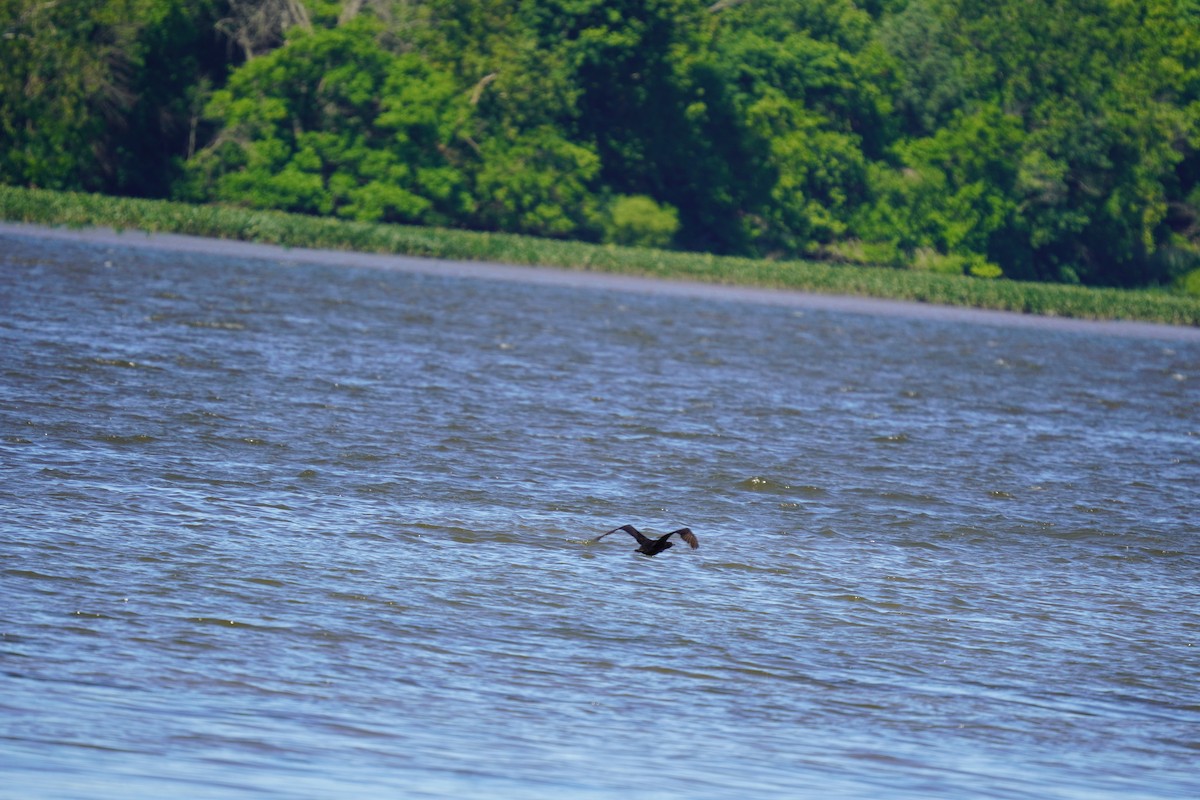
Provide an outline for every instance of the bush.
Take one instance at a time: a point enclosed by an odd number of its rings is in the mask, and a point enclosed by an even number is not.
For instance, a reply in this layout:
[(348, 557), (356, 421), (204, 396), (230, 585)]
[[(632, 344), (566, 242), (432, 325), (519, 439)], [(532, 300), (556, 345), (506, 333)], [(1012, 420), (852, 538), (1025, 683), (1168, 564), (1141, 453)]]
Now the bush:
[(1192, 297), (1200, 297), (1200, 267), (1189, 272), (1177, 279), (1175, 285), (1182, 294)]
[(670, 205), (656, 203), (652, 198), (643, 195), (619, 196), (610, 206), (604, 237), (606, 242), (628, 246), (641, 247), (664, 248), (670, 245), (679, 227), (678, 211)]

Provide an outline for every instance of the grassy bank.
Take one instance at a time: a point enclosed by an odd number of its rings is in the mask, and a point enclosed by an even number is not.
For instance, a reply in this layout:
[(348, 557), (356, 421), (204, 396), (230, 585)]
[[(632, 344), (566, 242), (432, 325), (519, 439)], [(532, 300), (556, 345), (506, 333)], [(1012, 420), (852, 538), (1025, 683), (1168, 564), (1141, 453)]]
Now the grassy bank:
[(0, 186), (0, 219), (72, 227), (98, 226), (154, 232), (168, 232), (279, 245), (559, 267), (837, 294), (867, 296), (1088, 319), (1123, 319), (1200, 326), (1200, 300), (1156, 291), (1130, 291), (983, 279), (893, 269), (839, 266), (803, 261), (771, 261), (587, 244), (510, 235), (367, 223), (228, 207), (194, 205)]

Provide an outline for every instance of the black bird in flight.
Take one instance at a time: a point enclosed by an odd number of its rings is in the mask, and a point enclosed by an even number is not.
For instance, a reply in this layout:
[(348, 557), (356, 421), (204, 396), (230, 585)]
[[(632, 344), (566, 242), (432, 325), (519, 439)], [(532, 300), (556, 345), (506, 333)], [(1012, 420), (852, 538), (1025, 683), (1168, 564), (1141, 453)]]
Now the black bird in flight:
[(685, 527), (660, 536), (656, 539), (652, 539), (644, 535), (632, 525), (628, 524), (614, 529), (591, 540), (590, 543), (595, 543), (612, 533), (623, 531), (634, 537), (640, 545), (635, 551), (649, 556), (653, 556), (672, 547), (674, 543), (669, 540), (671, 536), (677, 535), (693, 549), (697, 549), (699, 546), (697, 538), (690, 528)]

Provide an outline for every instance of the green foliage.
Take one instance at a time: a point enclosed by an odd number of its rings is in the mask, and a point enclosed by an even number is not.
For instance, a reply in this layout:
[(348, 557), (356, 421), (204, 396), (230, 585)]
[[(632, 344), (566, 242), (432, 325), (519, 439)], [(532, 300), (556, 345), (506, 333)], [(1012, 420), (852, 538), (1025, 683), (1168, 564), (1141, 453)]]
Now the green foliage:
[(979, 260), (967, 266), (967, 274), (974, 277), (987, 279), (991, 280), (1003, 277), (1003, 271), (999, 266), (982, 260)]
[(1177, 287), (1182, 294), (1192, 297), (1200, 298), (1200, 268), (1197, 268), (1180, 277), (1177, 282)]
[(749, 209), (754, 243), (760, 252), (781, 253), (798, 252), (814, 242), (827, 243), (848, 233), (848, 221), (863, 198), (867, 174), (864, 137), (873, 138), (885, 105), (873, 80), (875, 67), (869, 51), (870, 18), (848, 1), (836, 0), (801, 4), (775, 1), (736, 5), (721, 13), (715, 48), (747, 139), (754, 143), (758, 171), (770, 177), (758, 179), (759, 189)]
[(755, 158), (756, 144), (748, 136), (708, 48), (710, 21), (699, 3), (680, 0), (545, 0), (523, 3), (521, 21), (534, 34), (536, 50), (551, 54), (558, 73), (576, 91), (572, 104), (559, 110), (556, 124), (574, 140), (591, 146), (600, 158), (599, 182), (613, 194), (644, 195), (677, 208), (680, 220), (679, 240), (682, 246), (723, 251), (745, 250), (749, 239), (744, 217), (762, 191), (764, 172)]
[(520, 136), (511, 143), (492, 138), (483, 148), (483, 162), (476, 179), (476, 190), (480, 200), (479, 219), (489, 228), (554, 237), (595, 230), (599, 221), (599, 204), (588, 185), (599, 169), (599, 159), (591, 150), (565, 141), (553, 128), (543, 127)]
[(678, 212), (672, 207), (658, 204), (651, 198), (643, 195), (619, 196), (611, 203), (604, 238), (605, 242), (634, 247), (663, 248), (669, 246), (679, 227)]
[(203, 200), (358, 220), (444, 225), (594, 241), (628, 241), (783, 260), (805, 253), (878, 260), (933, 276), (938, 271), (1100, 285), (1175, 285), (1185, 272), (1177, 254), (1200, 252), (1200, 4), (1193, 0), (755, 0), (184, 0), (0, 0), (0, 182)]
[[(927, 187), (937, 184), (928, 169), (937, 168), (955, 201), (920, 216), (921, 237), (944, 239), (937, 246), (987, 255), (1011, 275), (1054, 280), (1075, 276), (1086, 283), (1134, 284), (1166, 281), (1151, 255), (1194, 220), (1197, 207), (1187, 199), (1200, 174), (1196, 132), (1200, 115), (1200, 11), (1193, 0), (1068, 0), (1064, 2), (1009, 0), (984, 5), (966, 0), (912, 0), (904, 11), (880, 24), (881, 40), (906, 72), (899, 83), (897, 106), (917, 140), (900, 140), (894, 148), (904, 165), (922, 172)], [(941, 138), (981, 111), (1015, 119), (1020, 135), (1009, 138), (1005, 156), (1016, 175), (985, 176), (980, 191), (995, 214), (973, 201), (959, 213), (952, 207), (974, 175), (971, 165), (930, 164), (908, 143)], [(987, 243), (954, 235), (948, 216), (974, 230), (982, 224)], [(879, 204), (903, 201), (893, 178), (883, 176)], [(867, 217), (861, 235), (897, 235)]]
[(1180, 293), (1189, 297), (1200, 297), (1200, 267), (1197, 269), (1193, 270), (1178, 278), (1175, 284), (1177, 289)]
[(138, 193), (164, 193), (174, 175), (173, 159), (185, 150), (188, 139), (189, 97), (215, 67), (216, 49), (211, 27), (215, 21), (215, 3), (208, 0), (186, 3), (181, 0), (111, 0), (101, 3), (84, 0), (0, 0), (0, 169), (0, 180), (14, 184)]
[(865, 208), (859, 222), (861, 228), (888, 242), (911, 257), (921, 249), (960, 257), (971, 253), (982, 261), (992, 250), (993, 241), (999, 251), (1012, 239), (1018, 208), (1010, 193), (1015, 180), (1013, 155), (1021, 145), (1024, 135), (1016, 118), (990, 106), (971, 114), (960, 114), (931, 137), (899, 142), (893, 149), (899, 166), (874, 165), (872, 174), (873, 202)]
[(385, 50), (377, 40), (378, 24), (363, 16), (337, 29), (293, 30), (286, 45), (235, 70), (226, 88), (215, 92), (205, 114), (222, 128), (216, 140), (189, 162), (189, 180), (183, 196), (323, 215), (330, 214), (362, 220), (450, 223), (469, 208), (464, 176), (457, 161), (457, 133), (468, 106), (448, 76), (434, 69), (415, 54), (395, 55)]
[(0, 11), (0, 119), (0, 180), (57, 188), (104, 188), (114, 167), (111, 143), (106, 140), (106, 125), (121, 119), (133, 104), (126, 75), (137, 66), (136, 0), (98, 4), (81, 0), (41, 4), (26, 0), (1, 0)]
[(840, 294), (882, 297), (1089, 319), (1130, 319), (1200, 326), (1200, 298), (1169, 295), (1163, 292), (1103, 289), (997, 280), (884, 268), (844, 267), (806, 261), (769, 262), (765, 260), (603, 245), (502, 234), (362, 222), (213, 205), (197, 205), (14, 188), (0, 185), (0, 219), (51, 224), (172, 232), (298, 247), (311, 247), (561, 267)]

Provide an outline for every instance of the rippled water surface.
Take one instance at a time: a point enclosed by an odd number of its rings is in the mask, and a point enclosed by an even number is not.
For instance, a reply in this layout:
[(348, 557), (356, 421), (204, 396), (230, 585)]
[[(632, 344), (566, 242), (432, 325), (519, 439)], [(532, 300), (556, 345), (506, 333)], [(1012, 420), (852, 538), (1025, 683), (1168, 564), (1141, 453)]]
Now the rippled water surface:
[[(252, 248), (211, 254), (148, 247), (140, 234), (112, 243), (8, 231), (0, 239), (0, 796), (28, 798), (274, 797), (549, 798), (1179, 798), (1200, 796), (1200, 338), (1183, 334), (1126, 335), (1107, 329), (848, 313), (790, 301), (572, 280), (550, 283), (380, 268), (338, 254), (304, 259)], [(586, 539), (625, 522), (659, 533), (689, 524), (702, 544), (646, 559), (622, 533), (589, 545)]]

